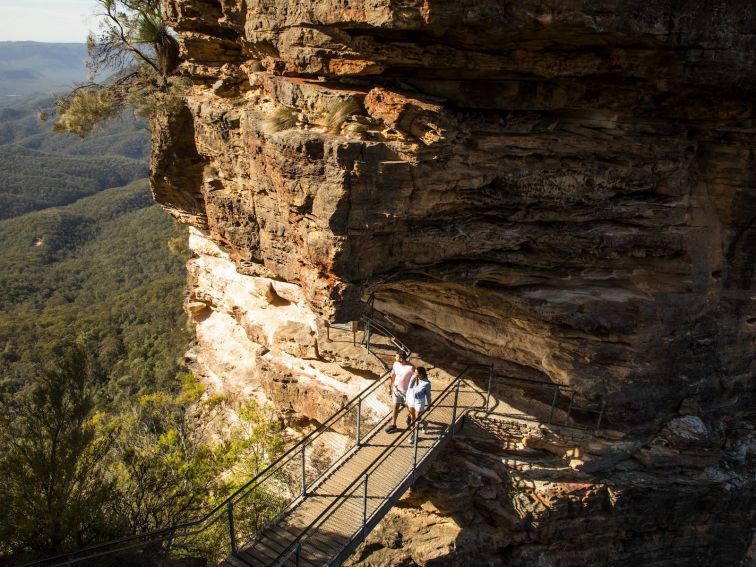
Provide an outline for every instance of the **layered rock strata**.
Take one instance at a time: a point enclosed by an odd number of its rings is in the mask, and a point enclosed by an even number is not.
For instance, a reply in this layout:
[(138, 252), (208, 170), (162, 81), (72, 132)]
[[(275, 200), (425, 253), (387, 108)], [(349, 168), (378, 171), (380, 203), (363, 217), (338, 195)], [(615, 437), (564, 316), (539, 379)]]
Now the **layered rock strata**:
[[(165, 0), (166, 11), (181, 43), (183, 75), (190, 81), (179, 109), (155, 117), (152, 181), (155, 198), (180, 221), (194, 225), (191, 297), (187, 305), (197, 323), (198, 345), (192, 356), (198, 372), (218, 386), (264, 396), (297, 415), (320, 421), (382, 369), (375, 363), (326, 339), (326, 324), (357, 319), (368, 293), (408, 345), (444, 345), (431, 361), (441, 374), (468, 360), (491, 363), (501, 375), (569, 385), (577, 407), (605, 407), (604, 422), (636, 443), (635, 461), (673, 479), (683, 470), (716, 467), (725, 453), (726, 435), (717, 435), (703, 453), (684, 459), (663, 433), (679, 419), (700, 420), (707, 431), (725, 431), (733, 422), (752, 421), (756, 344), (756, 182), (754, 100), (756, 85), (756, 7), (745, 0), (709, 2), (591, 2), (424, 1)], [(522, 395), (509, 400), (523, 413), (544, 417), (544, 399)], [(684, 495), (700, 494), (702, 507), (709, 491), (704, 482)], [(643, 485), (626, 476), (628, 495)]]
[[(470, 420), (445, 455), (399, 503), (346, 564), (350, 566), (415, 565), (454, 566), (589, 566), (748, 565), (742, 546), (722, 545), (722, 541), (749, 540), (751, 527), (743, 520), (751, 515), (750, 503), (742, 498), (742, 489), (749, 484), (746, 458), (754, 458), (756, 439), (751, 428), (747, 447), (729, 445), (726, 458), (718, 466), (686, 468), (685, 474), (670, 475), (664, 463), (641, 463), (638, 444), (627, 442), (616, 444), (573, 436), (526, 422), (478, 419)], [(711, 434), (700, 429), (695, 435), (678, 421), (665, 433), (690, 459), (701, 454), (690, 442), (707, 443)], [(581, 458), (589, 458), (594, 465), (575, 468), (568, 465), (582, 444)]]
[[(190, 232), (189, 244), (194, 256), (188, 263), (190, 282), (186, 308), (195, 326), (195, 344), (187, 355), (190, 366), (210, 388), (211, 392), (233, 396), (252, 397), (263, 403), (271, 402), (279, 412), (297, 419), (324, 421), (339, 409), (343, 401), (353, 398), (384, 371), (379, 362), (345, 336), (338, 342), (329, 341), (323, 332), (319, 346), (318, 319), (306, 302), (299, 286), (278, 280), (240, 274), (226, 252), (210, 240), (205, 233), (193, 227)], [(386, 405), (375, 410), (384, 412), (389, 409)]]

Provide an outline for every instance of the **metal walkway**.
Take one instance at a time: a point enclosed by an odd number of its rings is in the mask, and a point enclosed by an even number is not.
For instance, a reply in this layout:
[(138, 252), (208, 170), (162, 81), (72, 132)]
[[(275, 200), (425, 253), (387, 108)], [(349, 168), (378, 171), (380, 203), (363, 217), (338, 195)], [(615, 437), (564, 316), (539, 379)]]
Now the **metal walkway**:
[[(467, 412), (472, 409), (485, 409), (487, 399), (468, 379), (473, 376), (469, 367), (443, 390), (434, 390), (434, 401), (424, 415), (427, 433), (415, 428), (400, 429), (398, 433), (388, 434), (383, 428), (391, 419), (387, 415), (343, 458), (311, 485), (270, 523), (258, 532), (251, 542), (242, 546), (221, 564), (225, 567), (288, 565), (308, 566), (337, 565), (353, 552), (371, 530), (429, 464), (455, 432)], [(490, 373), (487, 367), (481, 370), (483, 379)], [(400, 424), (406, 415), (403, 410), (399, 418)]]

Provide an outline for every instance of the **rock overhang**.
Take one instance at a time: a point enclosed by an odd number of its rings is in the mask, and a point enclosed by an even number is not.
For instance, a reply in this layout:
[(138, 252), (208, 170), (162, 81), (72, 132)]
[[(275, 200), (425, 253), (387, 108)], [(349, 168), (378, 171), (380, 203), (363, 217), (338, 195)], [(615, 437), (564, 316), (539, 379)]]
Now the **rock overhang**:
[[(670, 409), (693, 392), (722, 394), (722, 377), (753, 372), (753, 324), (746, 323), (753, 266), (744, 260), (754, 239), (753, 128), (754, 38), (746, 32), (755, 12), (747, 3), (721, 3), (706, 9), (690, 5), (619, 3), (608, 8), (577, 1), (560, 8), (505, 2), (354, 3), (349, 9), (326, 2), (263, 2), (252, 5), (169, 1), (193, 86), (176, 144), (157, 144), (153, 181), (156, 198), (183, 219), (202, 227), (229, 249), (242, 273), (268, 275), (301, 285), (312, 308), (331, 321), (355, 319), (365, 292), (377, 292), (378, 303), (394, 315), (475, 352), (537, 370), (549, 379), (576, 385), (588, 401), (608, 397), (614, 412), (647, 417)], [(324, 113), (336, 101), (355, 98), (376, 127), (362, 138), (313, 127), (306, 115)], [(300, 125), (275, 133), (265, 132), (264, 119), (278, 106), (296, 109)], [(165, 188), (170, 155), (187, 162), (180, 187)], [(224, 76), (224, 89), (213, 87)]]

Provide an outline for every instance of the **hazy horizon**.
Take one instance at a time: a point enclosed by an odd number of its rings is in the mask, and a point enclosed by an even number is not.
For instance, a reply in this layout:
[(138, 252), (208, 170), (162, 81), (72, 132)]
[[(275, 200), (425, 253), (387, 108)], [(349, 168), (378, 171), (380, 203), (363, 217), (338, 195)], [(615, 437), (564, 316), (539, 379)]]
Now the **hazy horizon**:
[(70, 90), (77, 83), (86, 80), (88, 72), (84, 64), (87, 57), (86, 44), (78, 42), (0, 41), (0, 101), (38, 93), (45, 94)]
[(0, 0), (0, 42), (15, 42), (32, 41), (42, 43), (84, 43), (89, 32), (97, 28), (96, 18), (92, 15), (97, 11), (98, 5), (95, 0)]

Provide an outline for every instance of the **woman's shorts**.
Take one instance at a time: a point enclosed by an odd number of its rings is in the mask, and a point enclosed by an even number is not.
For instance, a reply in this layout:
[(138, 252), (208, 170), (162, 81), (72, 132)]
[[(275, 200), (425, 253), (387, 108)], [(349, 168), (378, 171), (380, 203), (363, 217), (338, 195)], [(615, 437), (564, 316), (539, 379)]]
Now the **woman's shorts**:
[(408, 407), (413, 409), (420, 413), (425, 410), (425, 399), (413, 399), (408, 401)]

